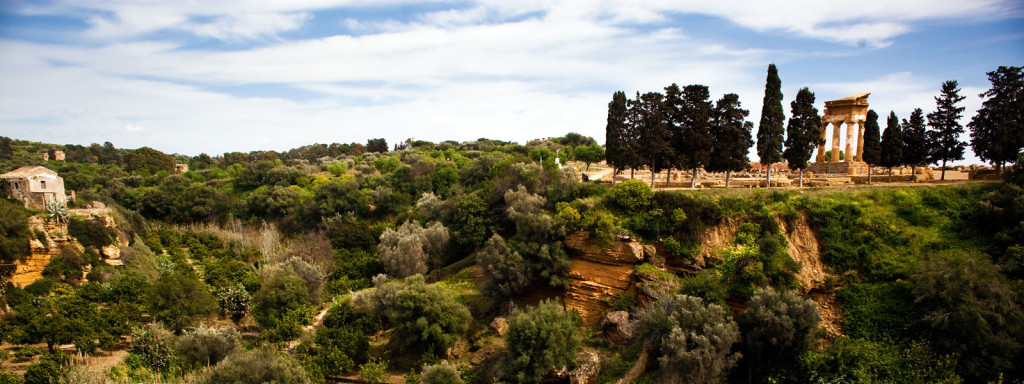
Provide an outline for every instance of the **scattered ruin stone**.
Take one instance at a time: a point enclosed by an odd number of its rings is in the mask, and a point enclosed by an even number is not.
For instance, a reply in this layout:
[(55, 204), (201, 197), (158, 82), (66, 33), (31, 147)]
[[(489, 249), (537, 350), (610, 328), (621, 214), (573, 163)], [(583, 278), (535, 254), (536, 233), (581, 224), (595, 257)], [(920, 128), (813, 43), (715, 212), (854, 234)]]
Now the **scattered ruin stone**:
[(578, 353), (576, 357), (576, 367), (569, 375), (571, 384), (593, 384), (597, 382), (597, 378), (601, 368), (600, 356), (593, 349), (585, 348)]
[(489, 327), (491, 330), (500, 336), (504, 336), (508, 329), (508, 324), (505, 318), (501, 317), (497, 317), (490, 323)]

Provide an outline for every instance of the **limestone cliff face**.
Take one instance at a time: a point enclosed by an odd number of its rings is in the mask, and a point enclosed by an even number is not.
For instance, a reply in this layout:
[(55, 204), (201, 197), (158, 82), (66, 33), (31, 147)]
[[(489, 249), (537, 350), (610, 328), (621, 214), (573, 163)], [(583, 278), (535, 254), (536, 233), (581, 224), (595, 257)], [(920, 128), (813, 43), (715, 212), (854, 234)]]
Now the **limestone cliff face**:
[[(45, 219), (45, 215), (36, 215), (29, 218), (29, 227), (37, 233), (44, 233), (43, 240), (35, 238), (30, 240), (30, 254), (21, 260), (16, 262), (16, 268), (9, 281), (15, 286), (22, 287), (29, 285), (42, 278), (42, 272), (54, 257), (58, 256), (63, 248), (69, 244), (77, 248), (80, 252), (85, 249), (72, 237), (68, 235), (67, 225), (49, 222)], [(95, 215), (103, 218), (107, 227), (116, 228), (116, 224), (107, 209), (78, 210), (74, 209), (69, 211), (73, 215)], [(122, 265), (120, 258), (120, 249), (115, 245), (108, 245), (99, 250), (107, 263), (114, 265)]]
[(564, 302), (567, 309), (575, 310), (580, 313), (585, 323), (591, 324), (598, 323), (610, 307), (603, 301), (613, 298), (634, 288), (634, 275), (635, 265), (644, 261), (644, 247), (638, 240), (628, 238), (616, 239), (609, 247), (602, 247), (585, 232), (577, 232), (566, 236), (565, 244), (570, 256), (569, 286), (564, 295)]

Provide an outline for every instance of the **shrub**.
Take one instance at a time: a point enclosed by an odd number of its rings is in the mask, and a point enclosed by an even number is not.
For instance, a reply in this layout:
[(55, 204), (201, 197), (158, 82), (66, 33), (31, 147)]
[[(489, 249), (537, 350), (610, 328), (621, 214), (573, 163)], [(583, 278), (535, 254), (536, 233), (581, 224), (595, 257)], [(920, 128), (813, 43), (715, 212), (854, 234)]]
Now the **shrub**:
[(428, 263), (438, 267), (440, 257), (448, 243), (449, 235), (448, 231), (441, 223), (437, 222), (426, 228), (422, 227), (415, 221), (409, 221), (399, 227), (398, 231), (388, 228), (380, 237), (380, 258), (385, 268), (390, 275), (401, 278), (417, 274), (425, 274), (429, 268)]
[(387, 374), (386, 372), (389, 362), (375, 359), (361, 365), (359, 376), (362, 381), (372, 384), (377, 384), (384, 383), (387, 379)]
[(59, 382), (61, 375), (60, 366), (52, 360), (45, 358), (27, 367), (24, 376), (23, 384), (49, 384)]
[(178, 274), (163, 274), (152, 286), (148, 295), (150, 311), (156, 320), (161, 321), (177, 333), (193, 323), (214, 313), (217, 309), (216, 301), (204, 285), (195, 278)]
[(659, 339), (661, 356), (658, 360), (661, 368), (660, 374), (669, 382), (713, 382), (721, 379), (736, 363), (740, 357), (739, 353), (732, 352), (732, 345), (740, 341), (740, 333), (737, 325), (721, 306), (716, 304), (704, 305), (702, 299), (684, 295), (670, 295), (661, 298), (643, 310), (640, 315), (643, 332)]
[(196, 368), (206, 366), (213, 366), (225, 358), (240, 345), (240, 335), (233, 327), (213, 328), (201, 327), (194, 330), (186, 332), (177, 338), (175, 349), (182, 364), (185, 368)]
[(403, 281), (387, 282), (385, 276), (374, 277), (375, 289), (353, 297), (353, 302), (360, 306), (365, 306), (378, 315), (386, 317), (395, 328), (395, 333), (403, 348), (426, 352), (445, 351), (468, 328), (471, 317), (467, 308), (456, 300), (443, 288), (436, 285), (427, 285), (422, 275), (411, 276)]
[(578, 317), (566, 311), (555, 301), (543, 301), (537, 306), (517, 313), (510, 318), (508, 332), (505, 337), (511, 365), (510, 379), (523, 383), (537, 382), (555, 366), (567, 365), (572, 363), (580, 343), (580, 337), (574, 332)]
[(308, 376), (299, 364), (293, 358), (268, 348), (262, 348), (249, 352), (238, 350), (230, 355), (219, 364), (214, 367), (200, 382), (210, 384), (229, 383), (252, 384), (268, 383), (272, 382), (280, 384), (310, 383)]
[(509, 298), (519, 293), (530, 282), (530, 270), (519, 253), (510, 250), (504, 241), (499, 235), (495, 233), (476, 254), (477, 262), (483, 269), (488, 278), (484, 289), (489, 295), (500, 299)]
[(624, 182), (612, 188), (611, 195), (612, 201), (624, 209), (633, 212), (638, 212), (644, 210), (649, 206), (654, 195), (654, 193), (648, 185), (640, 180), (633, 179)]
[(155, 323), (139, 328), (134, 328), (131, 337), (130, 352), (139, 357), (146, 366), (158, 371), (164, 371), (171, 367), (177, 360), (174, 345), (174, 336), (165, 328), (159, 323)]
[(0, 199), (0, 263), (11, 263), (30, 253), (29, 245), (30, 233), (28, 225), (28, 214), (21, 204), (11, 200), (4, 199)]
[(276, 328), (280, 325), (287, 315), (313, 303), (310, 297), (305, 281), (295, 272), (288, 269), (272, 267), (263, 272), (263, 282), (260, 288), (253, 296), (253, 304), (252, 313), (257, 323), (264, 329)]
[(222, 313), (230, 317), (233, 321), (238, 322), (248, 313), (252, 304), (252, 297), (242, 284), (225, 287), (218, 291), (217, 298), (218, 305)]
[(465, 384), (460, 375), (460, 372), (456, 366), (446, 361), (442, 361), (441, 363), (424, 367), (420, 376), (419, 384)]
[(71, 218), (68, 224), (68, 233), (79, 241), (80, 244), (87, 247), (94, 247), (98, 248), (112, 244), (116, 236), (115, 230), (106, 226), (105, 221), (99, 217), (95, 217), (87, 219), (75, 216)]
[(750, 355), (746, 356), (754, 362), (752, 367), (754, 371), (763, 372), (791, 359), (807, 348), (821, 319), (816, 306), (811, 300), (802, 298), (794, 291), (778, 291), (769, 287), (757, 291), (749, 302), (749, 309), (742, 316), (741, 320), (745, 327), (745, 342)]

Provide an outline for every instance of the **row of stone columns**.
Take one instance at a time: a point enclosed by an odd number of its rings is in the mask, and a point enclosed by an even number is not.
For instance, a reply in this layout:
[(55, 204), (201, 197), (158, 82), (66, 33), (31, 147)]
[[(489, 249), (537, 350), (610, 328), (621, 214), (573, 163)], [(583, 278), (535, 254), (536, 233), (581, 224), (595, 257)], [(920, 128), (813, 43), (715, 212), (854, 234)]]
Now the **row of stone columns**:
[[(833, 132), (831, 154), (831, 162), (839, 162), (841, 126), (846, 123), (846, 142), (843, 162), (851, 162), (855, 159), (852, 146), (856, 136), (857, 143), (856, 150), (856, 160), (861, 161), (862, 157), (864, 126), (865, 128), (865, 120), (853, 120), (849, 121), (843, 120), (836, 120), (834, 121), (823, 121), (821, 129), (821, 139), (823, 144), (818, 147), (817, 162), (826, 162), (825, 155), (825, 146), (824, 142), (827, 137), (827, 129), (830, 123), (833, 127)], [(853, 129), (853, 124), (857, 124), (857, 129)]]

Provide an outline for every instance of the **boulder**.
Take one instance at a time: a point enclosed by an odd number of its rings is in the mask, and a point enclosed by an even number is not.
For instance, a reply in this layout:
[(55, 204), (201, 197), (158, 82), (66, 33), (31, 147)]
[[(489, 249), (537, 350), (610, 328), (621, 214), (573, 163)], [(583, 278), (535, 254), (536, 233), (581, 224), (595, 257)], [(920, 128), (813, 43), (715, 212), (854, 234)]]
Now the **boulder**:
[(605, 338), (611, 347), (626, 345), (632, 342), (635, 337), (635, 322), (630, 321), (629, 313), (625, 311), (615, 311), (607, 313), (601, 323)]
[(571, 384), (595, 384), (601, 368), (600, 356), (594, 350), (588, 349), (582, 349), (576, 357), (576, 368), (569, 373)]
[(491, 330), (500, 336), (504, 336), (508, 329), (508, 324), (505, 318), (501, 317), (497, 317), (490, 323), (489, 327)]

